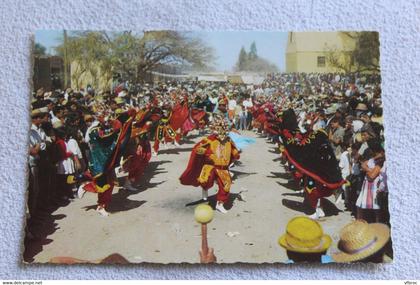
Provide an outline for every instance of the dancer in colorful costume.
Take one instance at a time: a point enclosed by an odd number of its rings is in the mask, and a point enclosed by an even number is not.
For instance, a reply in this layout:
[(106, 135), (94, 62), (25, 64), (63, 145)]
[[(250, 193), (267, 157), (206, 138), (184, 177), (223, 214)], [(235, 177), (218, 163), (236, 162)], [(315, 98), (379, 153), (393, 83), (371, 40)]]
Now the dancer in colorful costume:
[(164, 106), (162, 110), (162, 114), (157, 126), (155, 133), (155, 141), (153, 147), (153, 155), (157, 155), (159, 148), (160, 143), (163, 143), (166, 148), (168, 142), (173, 142), (175, 146), (179, 147), (179, 143), (181, 138), (180, 130), (182, 126), (188, 117), (188, 108), (187, 104), (178, 103), (172, 108), (168, 105)]
[(196, 144), (193, 149), (190, 158), (187, 168), (181, 176), (180, 181), (182, 185), (202, 186), (203, 199), (207, 201), (207, 192), (216, 182), (218, 186), (216, 210), (227, 214), (224, 204), (229, 200), (229, 194), (232, 183), (231, 176), (229, 170), (229, 165), (240, 158), (239, 152), (232, 140), (228, 137), (227, 127), (223, 119), (216, 119), (213, 125), (213, 133)]
[(303, 133), (299, 132), (296, 116), (293, 110), (290, 109), (283, 112), (281, 126), (281, 138), (283, 143), (282, 154), (287, 160), (289, 164), (289, 169), (292, 173), (295, 179), (299, 180), (303, 183), (306, 194), (311, 206), (316, 211), (310, 218), (318, 219), (325, 216), (321, 206), (321, 198), (330, 196), (346, 182), (342, 177), (338, 162), (331, 147), (327, 134), (322, 129), (315, 131), (310, 131)]
[(139, 191), (136, 187), (150, 160), (152, 155), (150, 140), (150, 131), (152, 123), (148, 109), (144, 110), (140, 110), (137, 114), (133, 123), (130, 141), (129, 141), (122, 166), (123, 170), (128, 172), (128, 176), (124, 188), (131, 191)]
[(117, 118), (117, 122), (110, 121), (103, 115), (98, 116), (99, 124), (91, 129), (89, 133), (90, 154), (91, 158), (89, 165), (89, 172), (87, 176), (91, 178), (91, 182), (86, 184), (82, 185), (79, 191), (86, 191), (93, 192), (98, 194), (98, 205), (96, 210), (103, 216), (109, 216), (106, 207), (110, 204), (115, 178), (114, 168), (119, 164), (122, 153), (129, 139), (130, 139), (132, 123), (135, 113), (134, 109), (129, 111), (121, 114)]

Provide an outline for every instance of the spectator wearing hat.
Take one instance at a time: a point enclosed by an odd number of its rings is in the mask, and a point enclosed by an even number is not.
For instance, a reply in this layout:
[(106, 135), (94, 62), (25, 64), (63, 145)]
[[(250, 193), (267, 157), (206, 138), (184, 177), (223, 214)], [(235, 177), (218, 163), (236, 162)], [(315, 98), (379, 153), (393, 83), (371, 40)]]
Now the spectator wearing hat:
[(57, 175), (57, 191), (61, 191), (58, 196), (66, 201), (73, 198), (73, 194), (71, 188), (67, 182), (68, 176), (75, 174), (74, 158), (75, 154), (74, 154), (69, 150), (66, 142), (68, 138), (68, 134), (64, 127), (59, 127), (54, 129), (55, 131), (55, 142), (58, 154), (57, 165), (56, 163)]
[(356, 220), (345, 226), (340, 232), (340, 238), (338, 245), (339, 252), (332, 254), (332, 257), (335, 262), (343, 263), (358, 262), (365, 262), (382, 263), (384, 260), (384, 249), (390, 238), (390, 230), (387, 225), (379, 223), (373, 223), (369, 224), (363, 220)]
[(383, 125), (383, 112), (382, 108), (376, 107), (375, 109), (374, 107), (373, 113), (371, 119), (371, 121), (377, 123), (381, 125)]
[(52, 110), (53, 114), (51, 121), (52, 124), (58, 124), (59, 121), (62, 124), (64, 124), (65, 120), (65, 116), (64, 107), (56, 105)]
[(367, 105), (364, 103), (358, 103), (355, 109), (356, 113), (356, 116), (359, 117), (363, 114), (367, 113), (368, 109)]
[(331, 128), (328, 135), (335, 155), (337, 159), (340, 159), (340, 156), (342, 152), (342, 148), (341, 145), (343, 142), (345, 131), (345, 129), (340, 125), (340, 121), (339, 118), (334, 117), (331, 121), (331, 125), (330, 123)]
[(362, 143), (360, 148), (359, 150), (359, 154), (362, 160), (363, 159), (367, 159), (368, 157), (367, 151), (369, 147), (368, 145), (368, 141), (376, 138), (376, 135), (373, 129), (370, 124), (364, 124), (360, 131), (360, 142)]
[(332, 259), (326, 253), (332, 242), (331, 236), (325, 234), (320, 224), (314, 220), (304, 216), (299, 216), (291, 219), (286, 226), (286, 232), (278, 240), (279, 245), (285, 249), (289, 259), (286, 263), (311, 262), (331, 263)]
[(39, 192), (40, 188), (39, 173), (39, 168), (41, 153), (46, 150), (46, 135), (43, 129), (41, 128), (42, 118), (44, 114), (40, 109), (36, 109), (31, 112), (31, 118), (32, 122), (30, 131), (29, 132), (29, 166), (30, 170), (29, 181), (29, 185), (28, 192), (29, 190), (28, 201), (28, 208), (30, 216), (33, 217), (36, 211)]

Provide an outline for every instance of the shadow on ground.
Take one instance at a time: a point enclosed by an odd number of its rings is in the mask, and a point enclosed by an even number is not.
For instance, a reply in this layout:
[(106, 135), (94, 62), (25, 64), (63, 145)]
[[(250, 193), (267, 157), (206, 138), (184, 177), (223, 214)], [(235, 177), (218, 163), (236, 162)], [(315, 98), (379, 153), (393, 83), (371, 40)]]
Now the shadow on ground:
[(62, 219), (66, 217), (66, 215), (62, 214), (55, 215), (51, 214), (60, 207), (54, 207), (47, 211), (43, 211), (39, 213), (32, 219), (28, 220), (27, 225), (25, 231), (23, 261), (30, 263), (34, 261), (34, 257), (43, 250), (43, 246), (50, 244), (54, 240), (46, 238), (55, 232), (59, 228), (56, 221)]
[(286, 183), (284, 183), (276, 181), (277, 184), (281, 186), (294, 191), (298, 191), (302, 189), (303, 188), (294, 181), (289, 181)]
[(159, 154), (179, 154), (183, 152), (191, 152), (193, 148), (192, 147), (190, 148), (181, 148), (165, 149), (159, 149), (158, 155)]
[[(139, 207), (148, 201), (141, 201), (133, 200), (129, 199), (129, 196), (148, 190), (155, 188), (161, 184), (165, 183), (166, 181), (155, 182), (155, 183), (150, 182), (153, 177), (158, 174), (163, 173), (167, 173), (167, 171), (163, 171), (162, 172), (163, 168), (159, 168), (160, 165), (171, 162), (168, 160), (164, 160), (160, 161), (156, 161), (150, 162), (145, 171), (139, 182), (138, 186), (136, 187), (137, 191), (131, 191), (121, 188), (119, 191), (112, 195), (112, 199), (111, 202), (107, 208), (107, 211), (111, 213), (115, 213), (124, 211), (128, 211)], [(90, 205), (82, 208), (87, 211), (96, 209), (97, 205), (96, 204)], [(124, 179), (119, 179), (119, 183), (123, 183)]]
[(255, 172), (243, 172), (235, 170), (230, 170), (230, 171), (233, 175), (232, 180), (236, 180), (238, 178), (243, 178), (248, 176), (258, 174)]
[[(226, 210), (230, 210), (233, 206), (235, 202), (235, 201), (246, 202), (242, 197), (241, 193), (244, 191), (242, 191), (238, 193), (232, 193), (229, 195), (229, 199), (225, 204), (224, 202), (224, 207)], [(199, 204), (206, 203), (208, 203), (214, 210), (217, 202), (216, 198), (216, 194), (208, 197), (207, 201), (206, 201), (202, 199), (195, 201), (189, 203), (184, 206), (186, 207), (195, 206)]]
[(267, 175), (266, 177), (271, 178), (276, 178), (287, 179), (287, 180), (291, 178), (292, 177), (289, 173), (281, 172), (271, 172), (270, 171), (271, 175)]
[[(290, 200), (288, 199), (282, 199), (282, 204), (286, 207), (292, 210), (303, 213), (306, 215), (309, 215), (314, 213), (314, 209), (312, 209), (308, 203), (304, 200), (302, 202)], [(334, 203), (326, 199), (322, 198), (321, 200), (321, 204), (323, 208), (326, 217), (338, 215), (342, 211), (337, 208)]]

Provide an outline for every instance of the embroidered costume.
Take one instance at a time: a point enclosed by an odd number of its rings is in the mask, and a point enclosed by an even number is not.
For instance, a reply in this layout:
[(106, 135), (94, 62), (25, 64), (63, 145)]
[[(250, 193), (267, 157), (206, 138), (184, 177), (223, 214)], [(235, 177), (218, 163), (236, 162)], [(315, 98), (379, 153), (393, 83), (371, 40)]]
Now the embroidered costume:
[(218, 190), (216, 198), (217, 202), (217, 208), (224, 212), (226, 211), (223, 206), (224, 203), (228, 201), (230, 189), (232, 184), (231, 176), (229, 170), (229, 165), (240, 158), (239, 152), (232, 140), (227, 135), (226, 130), (222, 127), (217, 127), (217, 134), (213, 134), (205, 138), (195, 145), (192, 151), (187, 168), (181, 176), (180, 179), (181, 184), (186, 185), (201, 186), (205, 192), (212, 187), (216, 182), (218, 186)]

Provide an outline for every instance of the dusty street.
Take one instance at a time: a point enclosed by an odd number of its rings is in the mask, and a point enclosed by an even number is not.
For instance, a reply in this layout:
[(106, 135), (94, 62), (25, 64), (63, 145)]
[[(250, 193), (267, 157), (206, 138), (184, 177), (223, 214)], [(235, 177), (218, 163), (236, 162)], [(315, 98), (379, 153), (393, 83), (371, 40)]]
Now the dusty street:
[[(113, 253), (119, 253), (132, 262), (176, 263), (180, 262), (199, 263), (199, 251), (201, 242), (199, 225), (194, 221), (194, 207), (201, 202), (201, 189), (181, 185), (177, 179), (185, 168), (194, 142), (198, 141), (199, 137), (193, 136), (190, 140), (183, 143), (179, 149), (161, 150), (159, 157), (153, 157), (147, 169), (138, 192), (114, 189), (113, 200), (109, 209), (112, 214), (108, 217), (101, 217), (95, 212), (96, 195), (87, 192), (82, 199), (76, 199), (65, 207), (59, 208), (50, 215), (46, 214), (44, 221), (39, 227), (42, 237), (31, 242), (26, 254), (27, 261), (47, 262), (54, 256), (70, 256), (81, 259), (92, 260), (101, 258)], [(285, 252), (277, 243), (278, 237), (282, 234), (289, 219), (295, 216), (309, 214), (302, 203), (304, 198), (288, 182), (289, 178), (279, 160), (279, 155), (274, 146), (250, 131), (242, 134), (257, 138), (256, 143), (246, 148), (241, 155), (241, 163), (232, 169), (235, 179), (231, 190), (232, 206), (227, 214), (215, 213), (214, 219), (209, 225), (208, 234), (209, 246), (214, 248), (218, 261), (223, 263), (242, 262), (258, 263), (263, 262), (284, 262), (287, 258)], [(331, 235), (334, 241), (333, 249), (337, 241), (339, 229), (351, 220), (349, 212), (342, 212), (343, 204), (336, 208), (332, 202), (327, 204), (326, 217), (321, 222), (325, 232)], [(215, 186), (208, 195), (214, 195), (216, 190)], [(210, 203), (215, 203), (214, 197), (210, 197)]]

